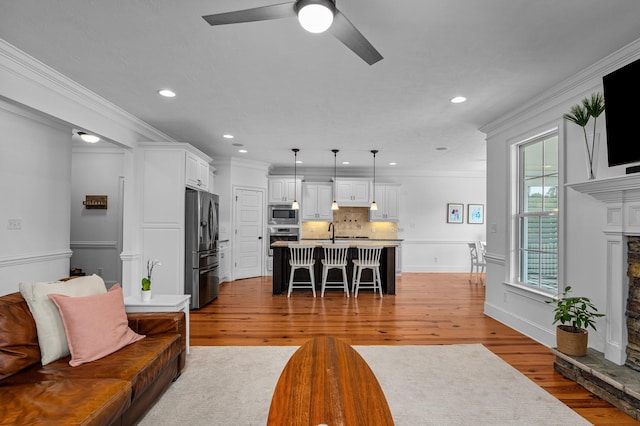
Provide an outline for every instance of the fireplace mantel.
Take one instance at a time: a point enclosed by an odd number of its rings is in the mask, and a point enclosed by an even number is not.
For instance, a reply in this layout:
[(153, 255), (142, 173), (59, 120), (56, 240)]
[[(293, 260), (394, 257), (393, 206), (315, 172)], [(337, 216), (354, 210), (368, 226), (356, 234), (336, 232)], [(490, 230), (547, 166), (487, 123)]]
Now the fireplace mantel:
[(579, 192), (587, 194), (605, 203), (619, 203), (624, 198), (629, 196), (640, 199), (640, 174), (633, 174), (602, 179), (596, 179), (588, 181), (568, 184), (566, 186)]
[(626, 359), (626, 348), (628, 341), (628, 336), (626, 316), (626, 308), (629, 284), (627, 276), (627, 245), (626, 237), (632, 235), (636, 236), (640, 235), (640, 173), (622, 176), (569, 184), (565, 186), (578, 192), (586, 194), (603, 203), (606, 209), (606, 225), (602, 231), (605, 235), (606, 241), (606, 333), (604, 354), (606, 359), (622, 366)]

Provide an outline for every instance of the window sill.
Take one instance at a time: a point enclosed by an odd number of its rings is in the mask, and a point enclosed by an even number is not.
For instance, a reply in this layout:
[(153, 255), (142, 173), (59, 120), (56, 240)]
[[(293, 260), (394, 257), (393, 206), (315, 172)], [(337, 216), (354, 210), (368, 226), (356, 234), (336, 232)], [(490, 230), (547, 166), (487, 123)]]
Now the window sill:
[[(548, 292), (519, 283), (502, 282), (507, 286), (517, 289), (519, 293), (523, 295), (542, 302), (546, 302), (550, 300), (554, 300), (558, 297), (555, 294)], [(535, 295), (537, 297), (531, 297), (531, 295)]]

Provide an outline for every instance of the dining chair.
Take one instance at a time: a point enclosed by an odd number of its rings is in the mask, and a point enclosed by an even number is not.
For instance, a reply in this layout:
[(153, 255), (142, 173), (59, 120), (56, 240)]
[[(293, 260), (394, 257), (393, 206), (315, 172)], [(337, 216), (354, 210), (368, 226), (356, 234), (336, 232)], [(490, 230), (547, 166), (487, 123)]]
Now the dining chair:
[[(342, 288), (349, 298), (349, 286), (346, 269), (349, 244), (323, 244), (324, 258), (322, 261), (323, 268), (322, 275), (322, 280), (321, 297), (324, 297), (326, 287), (327, 288)], [(342, 281), (327, 281), (328, 273), (330, 269), (338, 269), (342, 271)]]
[[(316, 297), (314, 269), (315, 262), (314, 255), (315, 244), (306, 244), (292, 243), (288, 245), (290, 252), (290, 258), (289, 262), (291, 269), (287, 297), (290, 297), (291, 293), (294, 288), (311, 288), (314, 297)], [(307, 270), (309, 274), (309, 281), (294, 281), (294, 276), (296, 269)]]
[(486, 264), (484, 257), (484, 250), (480, 241), (469, 241), (468, 244), (470, 256), (470, 271), (469, 280), (470, 284), (475, 268), (476, 277), (475, 281), (477, 284), (478, 279), (482, 282), (481, 274), (483, 274), (485, 270)]
[[(374, 293), (378, 290), (381, 298), (383, 297), (382, 290), (380, 268), (380, 258), (383, 247), (381, 246), (357, 246), (358, 258), (352, 260), (354, 266), (353, 275), (353, 293), (356, 299), (360, 288), (367, 289), (373, 289)], [(363, 271), (368, 269), (372, 271), (372, 282), (361, 282), (361, 276)]]

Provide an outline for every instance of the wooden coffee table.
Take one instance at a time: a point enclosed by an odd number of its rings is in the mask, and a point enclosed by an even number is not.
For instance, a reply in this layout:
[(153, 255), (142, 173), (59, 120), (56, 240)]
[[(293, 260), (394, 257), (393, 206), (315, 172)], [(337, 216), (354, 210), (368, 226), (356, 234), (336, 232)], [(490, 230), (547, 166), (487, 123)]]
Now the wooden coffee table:
[(394, 425), (393, 419), (384, 394), (375, 376), (363, 358), (350, 346), (344, 342), (330, 337), (317, 337), (307, 342), (296, 351), (283, 370), (276, 386), (272, 400), (267, 424), (276, 426), (289, 425)]

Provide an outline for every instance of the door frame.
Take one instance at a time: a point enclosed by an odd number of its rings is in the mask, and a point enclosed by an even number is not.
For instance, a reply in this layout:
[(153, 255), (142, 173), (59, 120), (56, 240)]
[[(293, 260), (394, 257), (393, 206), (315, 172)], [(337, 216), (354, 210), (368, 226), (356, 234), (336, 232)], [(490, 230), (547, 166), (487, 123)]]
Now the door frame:
[(232, 245), (231, 251), (233, 255), (231, 267), (231, 280), (236, 281), (236, 275), (237, 241), (237, 213), (238, 215), (237, 199), (239, 191), (252, 191), (262, 193), (262, 205), (260, 208), (263, 221), (261, 229), (262, 235), (262, 243), (260, 246), (260, 260), (259, 258), (260, 265), (259, 267), (261, 276), (265, 275), (267, 246), (266, 237), (266, 218), (267, 212), (266, 208), (267, 204), (266, 195), (266, 189), (258, 187), (239, 185), (232, 185), (232, 237), (231, 241)]

